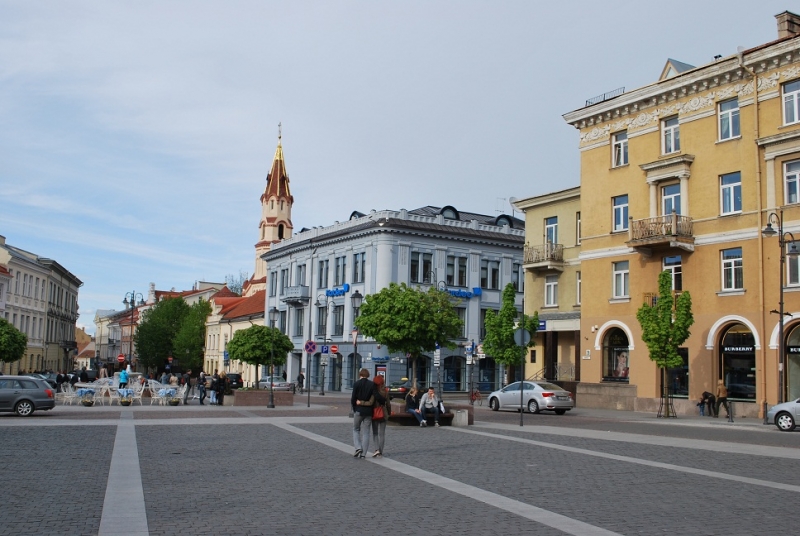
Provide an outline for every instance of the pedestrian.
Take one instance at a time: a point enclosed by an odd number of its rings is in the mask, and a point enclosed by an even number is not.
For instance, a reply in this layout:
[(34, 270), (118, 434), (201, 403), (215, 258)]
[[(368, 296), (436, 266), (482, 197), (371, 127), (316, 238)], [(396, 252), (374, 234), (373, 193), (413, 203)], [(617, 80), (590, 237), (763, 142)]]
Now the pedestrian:
[(728, 391), (722, 379), (719, 379), (717, 385), (716, 396), (715, 417), (719, 417), (719, 411), (720, 405), (724, 405), (726, 412), (726, 417), (730, 418), (730, 411), (727, 402)]
[(119, 374), (119, 388), (122, 389), (126, 388), (128, 384), (128, 374), (127, 370), (123, 369), (122, 369)]
[(57, 386), (57, 391), (62, 393), (63, 389), (63, 385), (68, 379), (67, 375), (65, 374), (63, 370), (58, 372), (58, 374), (56, 378)]
[(219, 378), (218, 370), (216, 368), (211, 378), (210, 387), (210, 405), (217, 405), (217, 397), (216, 388)]
[(424, 419), (421, 412), (418, 407), (419, 402), (417, 398), (418, 391), (416, 387), (411, 387), (410, 391), (407, 394), (405, 399), (406, 407), (406, 412), (409, 413), (417, 419), (421, 427), (428, 426)]
[(162, 375), (160, 381), (161, 384), (166, 385), (169, 383), (169, 375), (166, 370), (165, 370)]
[(81, 371), (79, 375), (79, 378), (82, 383), (88, 383), (89, 379), (88, 374), (86, 367), (82, 367)]
[(282, 374), (282, 378), (284, 382), (287, 380), (287, 375), (286, 370), (283, 370)]
[(355, 451), (354, 458), (366, 458), (364, 453), (368, 451), (370, 438), (373, 407), (375, 399), (373, 382), (369, 380), (370, 373), (366, 368), (362, 368), (359, 373), (359, 379), (353, 386), (351, 397), (351, 406), (354, 414), (353, 429), (353, 435)]
[(297, 378), (297, 383), (300, 390), (300, 393), (303, 394), (304, 383), (305, 377), (301, 370), (298, 375)]
[[(715, 396), (711, 393), (705, 390), (702, 394), (701, 402), (707, 405), (707, 410), (709, 417), (714, 417), (716, 413), (715, 412), (716, 408), (715, 407)], [(702, 409), (700, 414), (703, 415)]]
[(374, 390), (375, 401), (371, 426), (372, 430), (373, 440), (377, 448), (371, 457), (381, 457), (384, 450), (386, 426), (391, 409), (391, 405), (388, 391), (385, 385), (385, 378), (381, 375), (377, 375), (373, 383), (375, 387)]
[(705, 411), (704, 413), (706, 403), (704, 399), (702, 397), (696, 405), (699, 409), (700, 416), (705, 416)]
[(224, 398), (228, 385), (228, 379), (226, 374), (224, 371), (220, 371), (216, 387), (216, 395), (217, 405), (221, 406), (224, 405)]
[(184, 385), (183, 405), (188, 405), (188, 399), (191, 381), (191, 369), (188, 369), (183, 375), (182, 377)]
[(197, 383), (197, 387), (199, 395), (199, 401), (200, 405), (204, 405), (203, 399), (204, 400), (206, 396), (205, 380), (206, 378), (205, 372), (201, 371), (198, 377)]
[(72, 374), (72, 375), (69, 380), (70, 385), (75, 386), (75, 384), (79, 382), (79, 375), (77, 374)]

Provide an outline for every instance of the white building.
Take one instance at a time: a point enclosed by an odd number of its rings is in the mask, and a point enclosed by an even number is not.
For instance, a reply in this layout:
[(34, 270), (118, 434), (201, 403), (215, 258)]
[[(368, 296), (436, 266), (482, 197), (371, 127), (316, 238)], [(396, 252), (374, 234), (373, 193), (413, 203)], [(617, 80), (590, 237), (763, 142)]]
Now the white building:
[[(301, 368), (313, 387), (320, 388), (324, 369), (326, 390), (350, 389), (360, 366), (368, 367), (374, 374), (385, 372), (388, 382), (411, 376), (406, 356), (393, 354), (373, 341), (358, 340), (357, 353), (353, 341), (354, 312), (350, 297), (357, 291), (363, 296), (375, 293), (395, 282), (427, 288), (432, 284), (448, 290), (457, 300), (457, 309), (465, 325), (456, 350), (443, 349), (440, 368), (432, 367), (433, 355), (424, 356), (428, 363), (417, 370), (421, 384), (440, 382), (443, 391), (466, 391), (472, 373), (483, 389), (495, 388), (501, 381), (501, 371), (491, 358), (482, 359), (473, 371), (467, 366), (466, 347), (481, 342), (486, 311), (500, 309), (502, 288), (511, 281), (518, 289), (517, 306), (522, 309), (524, 222), (508, 215), (492, 216), (457, 211), (452, 205), (441, 208), (428, 206), (414, 210), (372, 212), (368, 215), (353, 211), (350, 220), (327, 227), (302, 230), (293, 236), (272, 243), (269, 250), (261, 255), (267, 270), (265, 316), (274, 307), (279, 310), (277, 326), (295, 342), (295, 349), (287, 361), (287, 374), (294, 379)], [(322, 345), (337, 345), (338, 350), (323, 369)], [(316, 351), (309, 354), (304, 351), (305, 341), (316, 341)]]

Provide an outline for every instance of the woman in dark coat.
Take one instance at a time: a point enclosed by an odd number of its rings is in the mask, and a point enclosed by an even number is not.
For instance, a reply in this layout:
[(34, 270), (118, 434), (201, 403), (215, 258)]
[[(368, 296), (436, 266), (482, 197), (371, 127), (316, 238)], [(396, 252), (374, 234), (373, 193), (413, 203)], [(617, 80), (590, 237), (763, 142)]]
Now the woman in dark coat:
[(228, 379), (226, 374), (223, 370), (219, 374), (219, 378), (216, 385), (217, 400), (216, 404), (220, 406), (223, 405), (225, 393), (228, 387)]

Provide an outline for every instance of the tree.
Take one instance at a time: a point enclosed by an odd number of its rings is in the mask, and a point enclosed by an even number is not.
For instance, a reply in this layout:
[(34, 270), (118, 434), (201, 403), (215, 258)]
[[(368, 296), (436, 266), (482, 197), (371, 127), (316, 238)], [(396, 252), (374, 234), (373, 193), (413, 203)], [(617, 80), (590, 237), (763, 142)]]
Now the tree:
[(258, 378), (258, 372), (260, 364), (269, 363), (272, 359), (272, 364), (281, 365), (285, 363), (287, 354), (293, 350), (294, 345), (290, 338), (284, 334), (277, 328), (254, 325), (249, 328), (237, 331), (228, 343), (226, 348), (229, 353), (230, 358), (254, 365), (256, 369), (256, 378)]
[(229, 290), (237, 294), (241, 295), (242, 293), (244, 283), (249, 279), (249, 273), (241, 269), (238, 274), (229, 274), (225, 276), (225, 283)]
[(391, 283), (389, 287), (384, 288), (378, 293), (366, 296), (355, 324), (363, 334), (388, 347), (390, 352), (400, 352), (410, 357), (412, 365), (412, 381), (416, 386), (417, 378), (417, 361), (422, 353), (435, 350), (437, 344), (451, 349), (457, 347), (451, 340), (460, 336), (463, 330), (463, 323), (458, 317), (450, 294), (432, 287), (426, 291), (401, 284)]
[(637, 318), (642, 330), (642, 339), (649, 351), (649, 357), (661, 370), (661, 389), (662, 407), (666, 407), (666, 416), (670, 416), (670, 405), (668, 401), (668, 382), (666, 381), (667, 369), (682, 365), (684, 359), (678, 354), (678, 349), (690, 335), (689, 329), (694, 322), (691, 306), (691, 297), (688, 291), (681, 292), (677, 297), (673, 297), (672, 288), (672, 275), (670, 271), (662, 271), (658, 277), (659, 295), (653, 304), (644, 303), (637, 312)]
[[(492, 311), (487, 311), (485, 322), (486, 335), (483, 342), (484, 352), (496, 361), (506, 366), (506, 380), (508, 384), (514, 381), (514, 367), (522, 363), (527, 352), (527, 348), (535, 346), (534, 336), (538, 328), (538, 311), (531, 317), (523, 316), (520, 321), (515, 303), (516, 297), (516, 290), (510, 282), (503, 290), (501, 309), (496, 313)], [(514, 339), (514, 331), (520, 327), (525, 329), (531, 334), (531, 340), (527, 346), (518, 346)]]
[(12, 363), (18, 361), (24, 356), (27, 346), (27, 336), (16, 328), (4, 318), (0, 318), (0, 361), (6, 363)]
[(205, 340), (206, 321), (211, 312), (211, 306), (209, 302), (201, 299), (200, 301), (192, 305), (185, 316), (175, 337), (173, 345), (174, 355), (181, 358), (184, 370), (188, 369), (197, 370), (202, 369)]
[(174, 339), (182, 324), (184, 318), (188, 313), (191, 307), (181, 298), (174, 297), (162, 300), (142, 314), (142, 321), (137, 328), (135, 339), (139, 362), (147, 369), (158, 369), (174, 351)]

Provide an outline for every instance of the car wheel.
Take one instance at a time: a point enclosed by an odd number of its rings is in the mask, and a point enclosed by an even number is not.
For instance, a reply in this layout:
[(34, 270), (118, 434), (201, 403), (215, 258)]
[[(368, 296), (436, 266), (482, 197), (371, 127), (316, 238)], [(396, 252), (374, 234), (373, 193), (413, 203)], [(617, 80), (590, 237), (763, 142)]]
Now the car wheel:
[(567, 410), (563, 409), (556, 409), (555, 412), (558, 415), (563, 415), (565, 414)]
[(30, 401), (26, 400), (22, 400), (16, 404), (15, 408), (15, 412), (18, 416), (25, 417), (31, 415), (34, 411), (34, 406)]
[(494, 411), (498, 411), (499, 409), (499, 402), (497, 398), (491, 398), (489, 402), (490, 409)]
[(778, 414), (775, 418), (775, 423), (779, 430), (788, 432), (795, 429), (795, 423), (794, 418), (788, 412), (783, 412)]
[(539, 406), (535, 400), (531, 399), (528, 403), (528, 410), (530, 413), (537, 414), (540, 412)]

